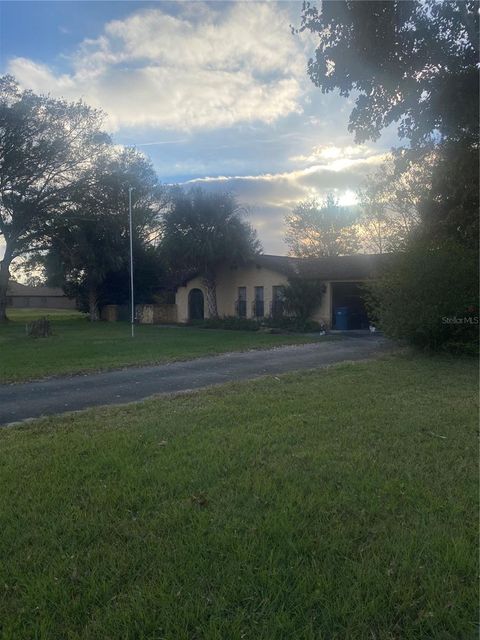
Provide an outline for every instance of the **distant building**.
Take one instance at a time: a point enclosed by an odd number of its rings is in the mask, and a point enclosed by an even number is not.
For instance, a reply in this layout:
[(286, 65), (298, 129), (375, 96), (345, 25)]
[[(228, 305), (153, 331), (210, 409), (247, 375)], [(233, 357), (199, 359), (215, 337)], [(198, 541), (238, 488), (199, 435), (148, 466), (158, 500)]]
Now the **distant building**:
[(76, 309), (76, 301), (66, 296), (61, 288), (29, 286), (10, 280), (7, 292), (7, 307), (11, 308), (68, 309)]

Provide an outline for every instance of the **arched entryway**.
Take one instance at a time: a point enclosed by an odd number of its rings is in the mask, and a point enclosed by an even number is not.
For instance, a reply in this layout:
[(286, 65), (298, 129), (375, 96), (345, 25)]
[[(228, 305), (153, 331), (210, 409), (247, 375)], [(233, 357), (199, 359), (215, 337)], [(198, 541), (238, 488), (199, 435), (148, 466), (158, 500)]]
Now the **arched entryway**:
[(197, 288), (193, 288), (189, 293), (188, 301), (189, 303), (189, 320), (204, 320), (204, 296), (202, 291)]

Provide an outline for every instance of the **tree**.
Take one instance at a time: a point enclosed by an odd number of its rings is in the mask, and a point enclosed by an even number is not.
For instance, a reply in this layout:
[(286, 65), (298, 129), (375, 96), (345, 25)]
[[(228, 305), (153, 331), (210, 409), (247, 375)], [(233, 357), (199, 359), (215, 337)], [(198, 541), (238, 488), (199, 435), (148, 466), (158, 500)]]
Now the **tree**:
[(423, 238), (431, 240), (432, 245), (438, 246), (445, 242), (453, 241), (466, 247), (467, 251), (478, 250), (479, 226), (479, 192), (478, 149), (470, 146), (452, 142), (446, 142), (438, 152), (432, 174), (431, 187), (425, 197), (419, 202), (419, 216), (422, 224)]
[(459, 0), (448, 2), (440, 0), (425, 0), (341, 1), (323, 0), (320, 9), (308, 2), (303, 3), (300, 30), (308, 30), (319, 37), (320, 43), (308, 65), (308, 72), (313, 82), (325, 92), (339, 90), (341, 95), (349, 96), (352, 91), (357, 95), (349, 126), (359, 142), (378, 138), (382, 129), (395, 122), (399, 122), (399, 135), (409, 139), (413, 148), (423, 147), (434, 140), (466, 141), (476, 145), (478, 134), (478, 75), (476, 66), (478, 61), (478, 3), (474, 0)]
[(50, 283), (62, 284), (67, 292), (87, 299), (90, 318), (93, 322), (99, 318), (99, 307), (105, 292), (107, 280), (115, 281), (115, 275), (124, 274), (128, 283), (129, 255), (129, 238), (128, 189), (132, 186), (133, 213), (134, 255), (143, 263), (147, 260), (145, 245), (153, 235), (158, 233), (160, 211), (165, 202), (165, 194), (149, 161), (140, 153), (132, 149), (110, 149), (97, 158), (96, 162), (72, 190), (70, 208), (54, 226), (51, 231), (52, 243), (45, 260)]
[(320, 306), (323, 295), (325, 292), (325, 284), (318, 279), (312, 278), (308, 278), (302, 275), (297, 275), (288, 277), (288, 283), (283, 290), (285, 309), (302, 323), (306, 323), (311, 317), (315, 310)]
[(173, 192), (171, 208), (163, 216), (161, 250), (173, 269), (189, 269), (197, 271), (202, 277), (206, 291), (206, 299), (210, 317), (218, 317), (216, 294), (216, 271), (221, 264), (241, 264), (260, 251), (261, 247), (254, 230), (243, 218), (241, 210), (233, 195), (226, 193), (209, 193), (199, 188), (194, 188), (186, 192), (178, 188)]
[(349, 208), (339, 206), (338, 201), (330, 194), (321, 204), (316, 199), (303, 201), (296, 206), (291, 215), (286, 216), (287, 230), (285, 236), (285, 240), (290, 249), (290, 254), (299, 257), (312, 257), (345, 255), (357, 252), (360, 246), (356, 228), (354, 226), (355, 216)]
[(408, 147), (397, 152), (395, 158), (395, 175), (404, 173), (412, 161), (418, 166), (429, 158), (433, 159), (430, 176), (416, 205), (420, 220), (413, 238), (407, 240), (404, 252), (398, 256), (387, 276), (372, 286), (381, 325), (394, 337), (414, 337), (413, 342), (435, 347), (448, 341), (453, 332), (442, 325), (442, 313), (461, 313), (466, 298), (478, 289), (478, 213), (479, 209), (478, 140), (479, 82), (477, 65), (478, 59), (479, 25), (478, 4), (475, 0), (458, 0), (446, 2), (441, 0), (360, 2), (323, 0), (320, 10), (308, 3), (303, 4), (301, 29), (307, 29), (319, 36), (320, 43), (308, 67), (310, 77), (324, 92), (339, 90), (344, 97), (355, 91), (356, 103), (350, 117), (349, 127), (358, 142), (377, 139), (386, 126), (398, 121), (400, 135), (409, 141)]
[(421, 164), (409, 161), (408, 166), (399, 172), (396, 166), (394, 155), (390, 155), (377, 172), (367, 177), (364, 183), (357, 193), (362, 214), (359, 221), (362, 244), (369, 250), (375, 253), (382, 253), (405, 249), (409, 240), (417, 229), (420, 222), (419, 211), (420, 203), (426, 198), (432, 182), (432, 168), (434, 160), (433, 152), (430, 157), (425, 158)]
[(72, 187), (109, 140), (101, 130), (102, 114), (81, 102), (72, 103), (34, 94), (30, 91), (22, 91), (11, 76), (0, 77), (0, 232), (5, 244), (4, 255), (0, 265), (0, 323), (6, 320), (6, 295), (12, 261), (40, 248), (45, 248), (45, 240), (49, 237), (53, 221), (61, 215), (70, 202)]
[[(133, 250), (134, 260), (134, 291), (136, 304), (149, 304), (155, 302), (159, 294), (162, 282), (165, 276), (166, 268), (158, 249), (159, 248), (138, 240), (134, 244)], [(107, 273), (104, 280), (99, 289), (99, 296), (100, 306), (107, 304), (126, 305), (130, 303), (130, 277), (128, 261), (124, 261), (120, 270), (111, 271)]]
[[(421, 232), (435, 243), (453, 238), (457, 242), (471, 244), (476, 241), (478, 229), (478, 140), (479, 82), (477, 66), (479, 34), (478, 3), (474, 0), (460, 0), (445, 2), (441, 0), (345, 1), (323, 0), (320, 9), (307, 2), (303, 5), (300, 29), (310, 31), (319, 37), (320, 43), (308, 65), (308, 72), (313, 82), (325, 92), (339, 90), (342, 96), (356, 95), (355, 107), (351, 113), (349, 127), (358, 142), (377, 139), (383, 128), (398, 121), (400, 135), (409, 140), (409, 148), (396, 158), (396, 170), (400, 171), (403, 163), (413, 159), (420, 163), (434, 151), (433, 181), (436, 186), (418, 208), (422, 223)], [(435, 178), (435, 174), (447, 177), (447, 181)]]

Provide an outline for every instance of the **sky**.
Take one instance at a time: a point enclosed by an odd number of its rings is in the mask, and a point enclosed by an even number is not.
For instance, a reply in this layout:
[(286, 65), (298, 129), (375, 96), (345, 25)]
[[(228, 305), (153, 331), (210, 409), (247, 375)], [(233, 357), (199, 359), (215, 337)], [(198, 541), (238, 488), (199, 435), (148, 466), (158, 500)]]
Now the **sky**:
[(0, 74), (11, 73), (24, 88), (73, 100), (80, 98), (106, 112), (105, 127), (116, 143), (135, 146), (150, 158), (161, 181), (167, 184), (201, 185), (206, 189), (234, 192), (258, 234), (266, 253), (286, 254), (288, 249), (283, 241), (285, 216), (302, 200), (334, 193), (343, 205), (355, 203), (355, 191), (366, 175), (375, 171), (387, 153), (398, 141), (393, 126), (375, 143), (357, 145), (347, 127), (355, 97), (344, 98), (335, 93), (323, 94), (309, 79), (306, 68), (317, 42), (311, 34), (292, 34), (291, 25), (299, 26), (302, 2), (168, 2), (93, 1), (69, 2), (0, 2)]

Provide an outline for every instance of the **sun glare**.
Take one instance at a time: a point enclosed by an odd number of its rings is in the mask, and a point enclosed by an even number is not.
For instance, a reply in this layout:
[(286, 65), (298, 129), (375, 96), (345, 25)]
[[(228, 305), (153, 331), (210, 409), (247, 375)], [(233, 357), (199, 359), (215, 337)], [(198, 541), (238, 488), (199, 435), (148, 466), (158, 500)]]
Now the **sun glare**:
[(340, 206), (352, 206), (358, 204), (358, 198), (355, 192), (351, 191), (352, 190), (348, 190), (339, 196), (339, 202)]

